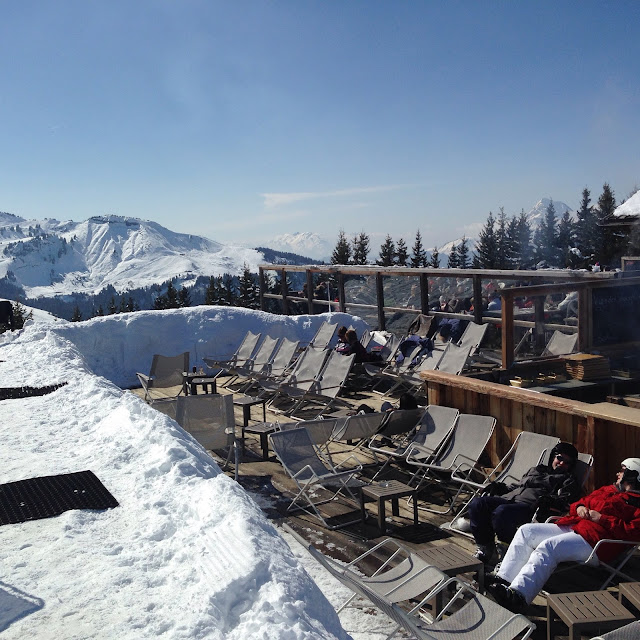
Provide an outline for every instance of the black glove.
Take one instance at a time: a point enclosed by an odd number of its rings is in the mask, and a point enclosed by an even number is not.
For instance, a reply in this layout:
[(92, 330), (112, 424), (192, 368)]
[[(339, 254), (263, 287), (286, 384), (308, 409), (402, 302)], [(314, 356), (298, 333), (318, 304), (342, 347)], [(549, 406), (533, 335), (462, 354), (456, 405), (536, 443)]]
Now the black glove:
[(492, 482), (486, 487), (484, 494), (492, 496), (501, 496), (507, 493), (509, 489), (505, 483), (501, 482)]

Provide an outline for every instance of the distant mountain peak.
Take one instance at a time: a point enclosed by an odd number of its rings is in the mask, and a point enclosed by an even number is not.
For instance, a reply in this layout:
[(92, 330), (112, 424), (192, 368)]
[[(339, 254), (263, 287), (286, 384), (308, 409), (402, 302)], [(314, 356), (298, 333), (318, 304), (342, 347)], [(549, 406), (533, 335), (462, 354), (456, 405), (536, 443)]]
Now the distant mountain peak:
[(317, 233), (309, 231), (305, 232), (296, 232), (282, 234), (264, 243), (264, 245), (272, 249), (307, 256), (316, 260), (327, 260), (333, 249), (333, 245), (328, 241)]

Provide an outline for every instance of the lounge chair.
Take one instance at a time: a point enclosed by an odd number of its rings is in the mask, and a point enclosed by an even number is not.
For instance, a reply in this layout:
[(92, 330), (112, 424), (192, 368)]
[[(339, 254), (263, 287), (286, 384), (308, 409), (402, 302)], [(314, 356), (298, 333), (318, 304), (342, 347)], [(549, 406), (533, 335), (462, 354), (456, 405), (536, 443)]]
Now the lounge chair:
[(576, 351), (578, 337), (578, 333), (566, 334), (556, 330), (552, 335), (541, 355), (543, 356), (553, 356), (568, 355)]
[(178, 424), (193, 436), (205, 449), (210, 450), (228, 449), (228, 454), (225, 462), (224, 469), (228, 466), (233, 454), (235, 458), (235, 479), (238, 480), (238, 454), (235, 436), (235, 420), (232, 395), (207, 394), (194, 396), (182, 396), (177, 399), (176, 410), (176, 420)]
[[(337, 612), (341, 611), (352, 602), (355, 597), (360, 596), (367, 597), (365, 588), (375, 593), (386, 602), (393, 603), (408, 601), (430, 593), (446, 581), (448, 577), (435, 567), (429, 565), (417, 555), (400, 543), (390, 538), (383, 540), (348, 564), (339, 563), (323, 554), (298, 534), (289, 525), (282, 525), (300, 544), (306, 548), (312, 557), (332, 575), (354, 593), (345, 603), (338, 607)], [(373, 572), (372, 565), (381, 565)], [(388, 556), (384, 561), (379, 560), (383, 555)]]
[[(421, 640), (527, 640), (537, 627), (522, 614), (515, 614), (475, 591), (468, 583), (454, 577), (445, 581), (433, 590), (417, 605), (409, 611), (405, 611), (396, 604), (389, 601), (364, 584), (360, 586), (363, 595), (414, 638)], [(423, 605), (449, 590), (454, 584), (456, 588), (455, 593), (432, 622), (426, 620), (427, 613), (423, 611)], [(387, 637), (396, 635), (397, 629)]]
[(465, 491), (469, 492), (468, 499), (452, 521), (441, 525), (441, 528), (470, 536), (467, 531), (462, 531), (459, 527), (459, 521), (467, 511), (471, 500), (484, 491), (493, 481), (502, 482), (508, 485), (519, 482), (527, 471), (532, 467), (538, 465), (560, 440), (556, 437), (524, 431), (519, 433), (509, 450), (495, 468), (486, 475), (480, 470), (476, 472), (484, 478), (480, 481), (475, 481), (466, 473), (459, 475), (454, 471), (451, 475), (452, 481), (460, 483)]
[(243, 363), (236, 365), (227, 371), (232, 376), (231, 380), (227, 380), (224, 386), (229, 387), (241, 378), (250, 381), (251, 374), (255, 371), (261, 371), (266, 368), (272, 359), (276, 349), (279, 345), (279, 340), (266, 335), (252, 356)]
[[(368, 446), (377, 459), (377, 453), (387, 458), (381, 469), (375, 474), (374, 479), (381, 475), (390, 463), (394, 460), (405, 459), (414, 444), (421, 445), (421, 459), (426, 460), (433, 456), (440, 450), (452, 431), (457, 420), (459, 413), (457, 409), (435, 405), (429, 405), (414, 424), (415, 430), (397, 444), (392, 439), (391, 446), (386, 445), (384, 438), (390, 438), (389, 429), (393, 427), (393, 421), (405, 419), (401, 411), (394, 411), (390, 413), (388, 430), (381, 428), (380, 432), (370, 440)], [(418, 455), (416, 450), (414, 455)]]
[(312, 442), (332, 464), (332, 462), (328, 447), (332, 435), (338, 425), (339, 421), (337, 418), (308, 420), (282, 423), (278, 423), (278, 430), (283, 431), (304, 428), (306, 429)]
[(308, 346), (309, 347), (322, 350), (329, 348), (338, 328), (337, 324), (331, 323), (324, 321), (320, 326)]
[(469, 349), (469, 355), (470, 357), (474, 356), (479, 349), (481, 343), (488, 329), (489, 324), (480, 324), (470, 321), (467, 325), (459, 341), (457, 342), (457, 346)]
[[(330, 462), (321, 456), (312, 441), (308, 431), (304, 428), (274, 432), (269, 437), (272, 449), (287, 473), (297, 485), (297, 492), (286, 511), (302, 511), (319, 519), (326, 528), (335, 529), (361, 521), (359, 501), (352, 490), (360, 488), (364, 483), (356, 478), (362, 466), (358, 465), (355, 469), (343, 470), (338, 466), (334, 467)], [(317, 507), (338, 499), (342, 490), (357, 508), (357, 517), (332, 525)], [(329, 498), (321, 499), (317, 493), (320, 488), (328, 490), (331, 494)], [(349, 462), (349, 458), (343, 462)]]
[[(492, 417), (467, 414), (460, 414), (450, 436), (435, 456), (431, 457), (431, 451), (425, 451), (424, 446), (413, 443), (409, 449), (406, 459), (407, 463), (419, 467), (411, 481), (418, 480), (416, 490), (426, 485), (436, 483), (446, 491), (452, 484), (451, 479), (452, 473), (461, 478), (468, 477), (477, 469), (478, 461), (488, 442), (495, 428), (496, 420)], [(447, 498), (448, 506), (445, 510), (422, 506), (427, 511), (444, 514), (453, 511), (457, 504), (457, 500), (463, 489), (462, 485), (458, 482), (456, 491)], [(429, 456), (425, 461), (425, 453)]]
[(272, 355), (271, 360), (260, 369), (254, 367), (249, 375), (252, 385), (261, 380), (269, 380), (272, 382), (283, 379), (287, 372), (291, 366), (298, 351), (299, 343), (296, 341), (291, 341), (284, 337), (278, 344)]
[(472, 348), (471, 346), (459, 346), (453, 343), (448, 343), (443, 353), (436, 366), (436, 370), (459, 375), (465, 367)]
[(144, 400), (151, 404), (158, 400), (164, 400), (175, 398), (182, 393), (183, 383), (183, 372), (189, 372), (189, 351), (175, 356), (165, 356), (158, 354), (153, 356), (150, 372), (148, 376), (141, 373), (136, 374), (144, 390)]
[(591, 640), (638, 640), (640, 637), (640, 621), (636, 621), (633, 622), (617, 629), (595, 637)]
[(228, 356), (214, 357), (204, 357), (203, 359), (206, 365), (212, 369), (219, 369), (215, 376), (221, 375), (232, 370), (237, 367), (242, 367), (250, 360), (261, 338), (261, 334), (254, 334), (250, 331), (245, 335), (236, 352)]
[(387, 412), (375, 412), (371, 413), (358, 414), (339, 419), (331, 435), (330, 442), (356, 442), (352, 451), (354, 454), (369, 441), (370, 438), (380, 430), (386, 417)]

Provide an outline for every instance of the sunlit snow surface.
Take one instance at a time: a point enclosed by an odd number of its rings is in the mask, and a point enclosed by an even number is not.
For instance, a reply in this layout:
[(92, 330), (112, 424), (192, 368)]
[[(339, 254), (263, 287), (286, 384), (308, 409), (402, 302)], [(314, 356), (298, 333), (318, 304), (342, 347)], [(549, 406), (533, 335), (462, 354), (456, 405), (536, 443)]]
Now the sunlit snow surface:
[[(134, 383), (136, 370), (147, 371), (153, 352), (171, 354), (190, 349), (193, 362), (206, 355), (234, 350), (247, 329), (309, 341), (325, 316), (290, 318), (231, 308), (201, 307), (183, 310), (126, 314), (79, 323), (36, 323), (19, 333), (0, 335), (0, 373), (4, 386), (69, 384), (46, 396), (0, 402), (2, 450), (2, 482), (91, 469), (121, 504), (107, 511), (74, 510), (52, 518), (0, 527), (0, 630), (5, 638), (320, 638), (348, 638), (334, 610), (249, 495), (223, 473), (198, 444), (175, 423), (119, 387)], [(380, 638), (385, 619), (362, 612), (346, 614), (355, 638)], [(332, 321), (364, 327), (363, 321), (335, 313)], [(324, 589), (334, 601), (344, 599), (339, 587), (329, 582)]]

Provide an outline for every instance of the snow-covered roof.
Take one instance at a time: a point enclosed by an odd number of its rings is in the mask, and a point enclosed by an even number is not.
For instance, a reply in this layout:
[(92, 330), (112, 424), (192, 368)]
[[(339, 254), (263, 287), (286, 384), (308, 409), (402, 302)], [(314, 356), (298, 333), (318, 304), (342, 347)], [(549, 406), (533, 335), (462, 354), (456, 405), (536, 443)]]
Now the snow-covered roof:
[(614, 212), (613, 215), (617, 217), (627, 217), (631, 216), (636, 217), (640, 217), (640, 191), (638, 191), (626, 201), (617, 207)]

